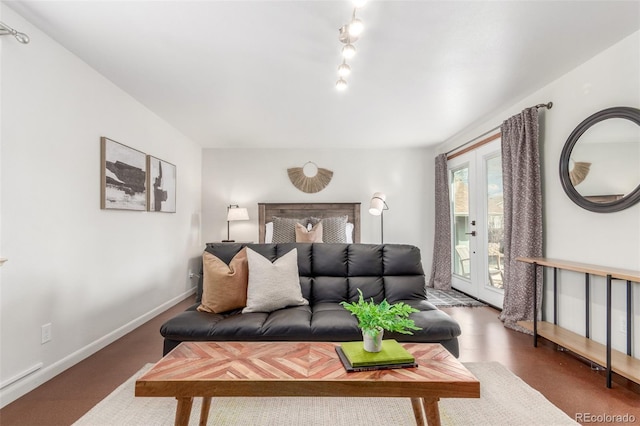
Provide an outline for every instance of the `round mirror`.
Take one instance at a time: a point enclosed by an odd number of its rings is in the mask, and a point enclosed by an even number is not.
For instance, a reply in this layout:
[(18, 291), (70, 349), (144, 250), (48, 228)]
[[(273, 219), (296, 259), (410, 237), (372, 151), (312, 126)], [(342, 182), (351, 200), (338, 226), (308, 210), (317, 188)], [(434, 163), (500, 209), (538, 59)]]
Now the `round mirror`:
[(592, 115), (577, 126), (567, 140), (561, 154), (560, 163), (560, 176), (562, 185), (569, 198), (582, 207), (588, 210), (602, 213), (620, 211), (640, 201), (640, 109), (628, 107), (616, 107), (603, 110)]

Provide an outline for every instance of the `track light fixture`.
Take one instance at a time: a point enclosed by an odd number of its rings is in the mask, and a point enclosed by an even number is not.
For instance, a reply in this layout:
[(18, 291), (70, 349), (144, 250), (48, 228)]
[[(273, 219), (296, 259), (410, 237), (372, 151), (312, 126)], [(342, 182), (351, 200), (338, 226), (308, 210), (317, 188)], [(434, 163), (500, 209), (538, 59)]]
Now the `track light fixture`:
[(343, 60), (343, 62), (338, 68), (338, 74), (340, 77), (344, 77), (348, 76), (351, 72), (351, 69), (349, 65)]
[(342, 52), (342, 54), (343, 58), (347, 59), (351, 59), (355, 56), (356, 50), (354, 46), (349, 42), (343, 47)]
[(353, 0), (354, 7), (351, 21), (339, 28), (339, 34), (338, 38), (340, 42), (344, 44), (341, 51), (343, 59), (342, 63), (338, 68), (338, 74), (339, 78), (336, 84), (336, 88), (340, 91), (347, 89), (347, 83), (345, 79), (351, 72), (351, 68), (345, 61), (351, 59), (355, 56), (356, 49), (353, 44), (358, 40), (364, 29), (364, 25), (362, 21), (356, 17), (356, 11), (364, 6), (367, 0)]
[[(349, 35), (352, 37), (358, 37), (362, 33), (364, 29), (364, 25), (362, 21), (361, 20), (354, 17), (352, 21), (350, 23), (348, 27)], [(355, 8), (354, 10), (354, 15), (355, 13)]]
[(29, 36), (24, 33), (20, 32), (1, 22), (0, 23), (0, 36), (5, 35), (10, 35), (14, 36), (17, 41), (24, 44), (28, 44), (30, 40)]

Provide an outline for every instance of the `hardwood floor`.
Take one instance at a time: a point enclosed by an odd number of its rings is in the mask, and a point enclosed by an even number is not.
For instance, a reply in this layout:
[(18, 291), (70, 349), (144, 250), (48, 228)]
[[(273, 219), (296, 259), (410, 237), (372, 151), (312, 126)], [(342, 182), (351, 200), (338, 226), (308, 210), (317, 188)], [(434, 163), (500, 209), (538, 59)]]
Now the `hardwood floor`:
[[(589, 365), (567, 353), (556, 350), (555, 345), (542, 340), (537, 349), (532, 347), (531, 337), (505, 328), (497, 318), (498, 312), (494, 308), (484, 307), (480, 308), (447, 308), (443, 309), (460, 322), (463, 332), (460, 338), (460, 360), (464, 362), (497, 361), (504, 365), (574, 419), (581, 414), (584, 424), (625, 424), (620, 421), (595, 422), (597, 416), (633, 416), (636, 420), (627, 424), (640, 424), (640, 386), (617, 376), (612, 389), (606, 389), (604, 373), (590, 369)], [(5, 426), (70, 425), (144, 365), (159, 360), (162, 352), (162, 339), (159, 333), (160, 324), (193, 303), (193, 299), (189, 298), (31, 392), (0, 410), (0, 425)]]

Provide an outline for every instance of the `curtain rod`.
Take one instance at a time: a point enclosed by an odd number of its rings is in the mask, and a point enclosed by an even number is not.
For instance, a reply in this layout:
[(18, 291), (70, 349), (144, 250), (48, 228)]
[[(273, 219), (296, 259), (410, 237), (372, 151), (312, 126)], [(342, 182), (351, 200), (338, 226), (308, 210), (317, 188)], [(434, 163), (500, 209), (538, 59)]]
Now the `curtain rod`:
[[(455, 151), (456, 151), (461, 148), (494, 131), (500, 128), (502, 124), (501, 124), (466, 142), (446, 152), (445, 155), (448, 155)], [(553, 106), (553, 102), (549, 102), (545, 104), (538, 104), (528, 108), (544, 108), (551, 109)]]

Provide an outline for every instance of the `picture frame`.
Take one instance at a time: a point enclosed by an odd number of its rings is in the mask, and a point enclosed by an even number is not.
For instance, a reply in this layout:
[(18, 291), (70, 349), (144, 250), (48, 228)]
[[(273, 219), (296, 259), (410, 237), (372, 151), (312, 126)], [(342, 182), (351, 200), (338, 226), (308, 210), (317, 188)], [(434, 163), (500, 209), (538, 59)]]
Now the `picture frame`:
[(101, 184), (100, 207), (106, 210), (124, 210), (147, 211), (147, 179), (146, 154), (106, 137), (101, 137)]
[(176, 213), (176, 200), (177, 172), (175, 165), (160, 159), (151, 155), (147, 155), (147, 201), (147, 205), (148, 211), (157, 212)]

